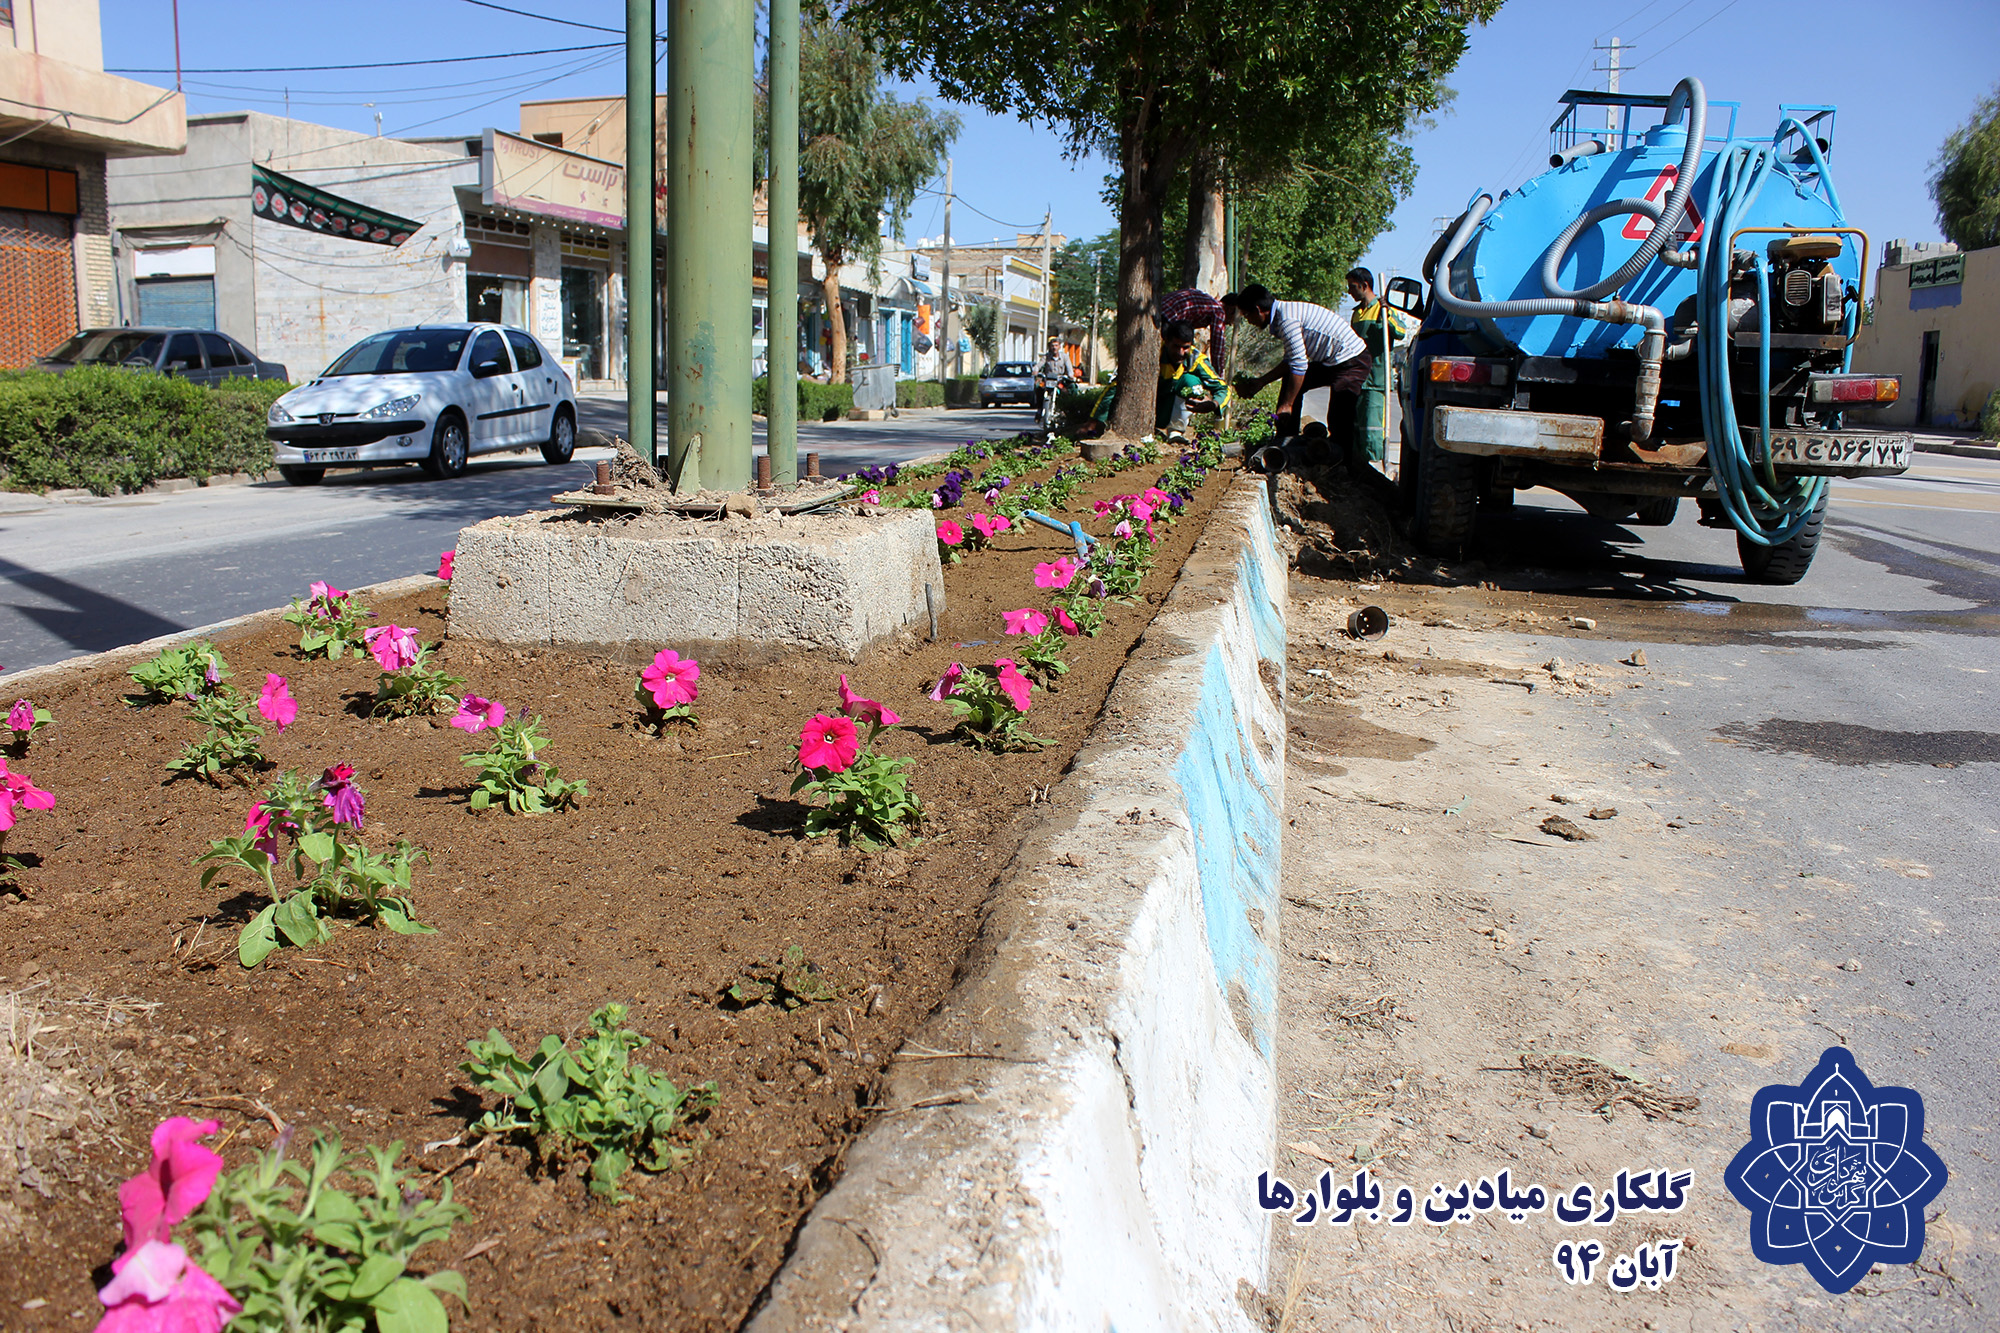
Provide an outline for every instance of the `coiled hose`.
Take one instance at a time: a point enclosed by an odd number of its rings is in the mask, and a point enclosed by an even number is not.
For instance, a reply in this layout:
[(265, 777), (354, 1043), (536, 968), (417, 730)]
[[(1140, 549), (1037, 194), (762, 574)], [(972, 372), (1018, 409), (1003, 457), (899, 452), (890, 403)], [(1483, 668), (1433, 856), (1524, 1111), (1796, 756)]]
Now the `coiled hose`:
[(1723, 512), (1744, 540), (1763, 546), (1779, 546), (1805, 527), (1828, 486), (1825, 477), (1793, 477), (1780, 481), (1771, 458), (1769, 264), (1763, 252), (1752, 255), (1758, 286), (1758, 458), (1754, 461), (1745, 445), (1735, 409), (1729, 362), (1729, 308), (1732, 257), (1730, 240), (1768, 180), (1777, 161), (1776, 152), (1788, 129), (1797, 129), (1806, 142), (1836, 216), (1840, 216), (1839, 201), (1817, 143), (1796, 120), (1786, 118), (1769, 144), (1737, 144), (1729, 148), (1711, 178), (1697, 277), (1697, 365), (1702, 417), (1710, 466)]

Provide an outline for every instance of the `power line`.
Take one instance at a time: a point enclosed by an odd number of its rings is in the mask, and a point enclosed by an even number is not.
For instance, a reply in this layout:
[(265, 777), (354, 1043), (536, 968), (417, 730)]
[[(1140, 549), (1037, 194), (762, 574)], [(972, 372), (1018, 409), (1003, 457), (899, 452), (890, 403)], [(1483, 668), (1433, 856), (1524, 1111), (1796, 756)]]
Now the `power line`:
[[(404, 61), (276, 67), (242, 67), (183, 69), (182, 74), (219, 74), (324, 72), (442, 65), (623, 48), (622, 43), (602, 43), (569, 47)], [(171, 74), (177, 72), (171, 69), (117, 68), (105, 72), (125, 74)]]
[[(956, 203), (996, 224), (1021, 230), (1036, 229), (1040, 227), (1040, 222), (1012, 222), (996, 218), (966, 201), (962, 194), (956, 194), (952, 197)], [(919, 187), (918, 193), (927, 193), (942, 196), (943, 192), (925, 187)]]
[(1735, 6), (1738, 0), (1727, 0), (1718, 10), (1677, 38), (1656, 50), (1653, 55), (1629, 68), (1636, 69), (1641, 65), (1649, 62), (1679, 44)]
[(491, 2), (491, 0), (463, 0), (468, 4), (518, 16), (594, 31), (624, 35), (625, 29), (613, 28), (570, 20), (513, 8)]

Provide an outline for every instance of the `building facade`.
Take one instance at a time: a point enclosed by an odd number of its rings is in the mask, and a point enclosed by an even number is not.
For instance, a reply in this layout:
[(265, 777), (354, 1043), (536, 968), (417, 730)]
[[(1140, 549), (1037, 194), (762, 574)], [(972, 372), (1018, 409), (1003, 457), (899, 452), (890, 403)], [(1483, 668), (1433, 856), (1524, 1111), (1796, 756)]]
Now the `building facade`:
[[(1878, 268), (1871, 322), (1861, 328), (1851, 362), (1859, 370), (1902, 375), (1903, 387), (1898, 403), (1871, 414), (1877, 425), (1967, 427), (1976, 424), (1987, 401), (2000, 387), (2000, 247), (1961, 253), (1938, 248), (1925, 258)], [(1906, 257), (1892, 244), (1890, 258)]]
[(103, 73), (98, 0), (0, 0), (0, 367), (18, 366), (50, 351), (80, 328), (132, 322), (119, 304), (107, 200), (107, 163), (176, 154), (186, 145), (184, 102), (179, 93)]

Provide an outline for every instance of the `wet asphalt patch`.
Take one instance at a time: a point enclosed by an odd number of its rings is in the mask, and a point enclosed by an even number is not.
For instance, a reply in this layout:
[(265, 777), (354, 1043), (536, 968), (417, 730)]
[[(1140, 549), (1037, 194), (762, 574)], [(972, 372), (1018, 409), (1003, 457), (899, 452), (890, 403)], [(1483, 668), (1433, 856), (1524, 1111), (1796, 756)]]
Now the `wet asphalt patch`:
[(1773, 717), (1757, 723), (1729, 723), (1715, 729), (1716, 735), (1760, 751), (1801, 755), (1847, 766), (1902, 764), (1956, 767), (1962, 764), (2000, 762), (2000, 733), (1976, 731), (1895, 731), (1848, 723), (1806, 721)]

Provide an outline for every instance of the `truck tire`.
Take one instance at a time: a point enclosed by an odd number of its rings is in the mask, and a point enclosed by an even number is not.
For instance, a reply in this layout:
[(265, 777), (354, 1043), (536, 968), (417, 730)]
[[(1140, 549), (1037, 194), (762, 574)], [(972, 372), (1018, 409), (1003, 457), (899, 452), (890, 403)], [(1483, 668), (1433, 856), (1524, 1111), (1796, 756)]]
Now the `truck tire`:
[(1437, 447), (1426, 435), (1419, 446), (1414, 493), (1413, 535), (1424, 551), (1439, 555), (1456, 554), (1472, 534), (1481, 486), (1481, 463), (1476, 459), (1452, 454)]
[(1737, 540), (1739, 555), (1745, 574), (1750, 581), (1764, 585), (1789, 586), (1798, 583), (1806, 573), (1814, 557), (1822, 535), (1829, 488), (1824, 490), (1806, 522), (1792, 537), (1775, 546), (1763, 546), (1747, 541), (1739, 534)]
[(1634, 521), (1635, 525), (1664, 527), (1672, 524), (1677, 514), (1679, 496), (1648, 496), (1637, 505)]

